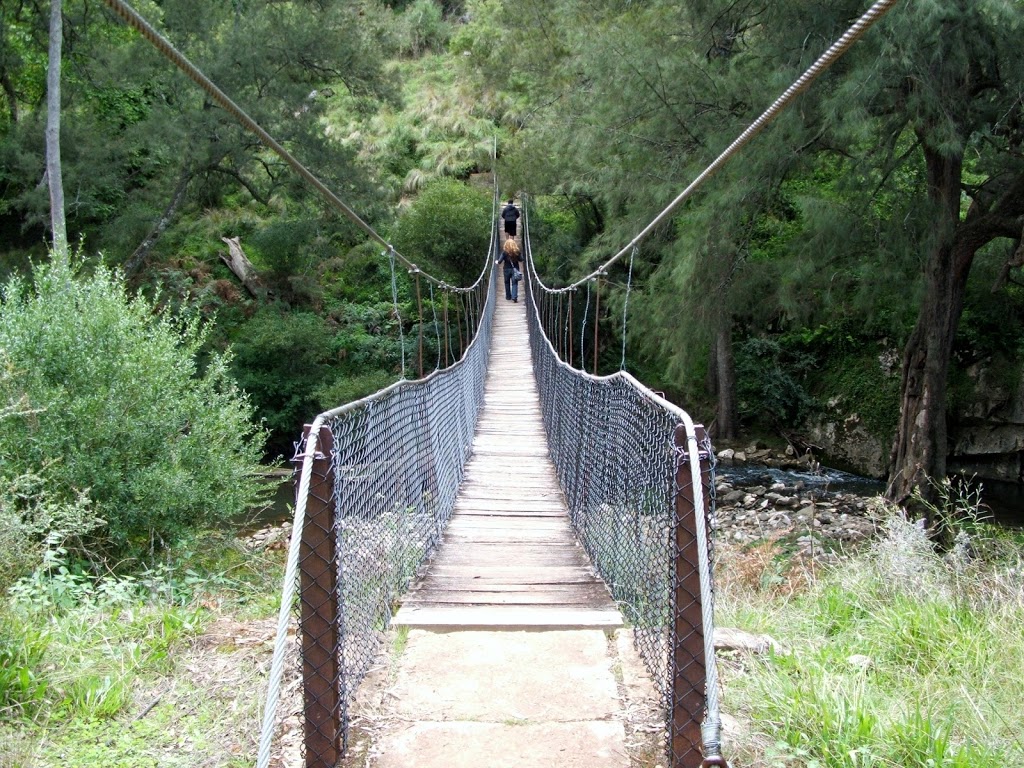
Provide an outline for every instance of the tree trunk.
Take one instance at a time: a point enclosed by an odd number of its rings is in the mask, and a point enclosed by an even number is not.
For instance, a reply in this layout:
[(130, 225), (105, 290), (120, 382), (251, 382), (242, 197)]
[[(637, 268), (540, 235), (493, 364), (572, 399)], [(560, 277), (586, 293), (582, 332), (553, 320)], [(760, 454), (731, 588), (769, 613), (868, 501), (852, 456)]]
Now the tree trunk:
[(998, 276), (991, 289), (992, 294), (1001, 290), (1010, 282), (1012, 270), (1024, 266), (1024, 232), (1022, 232), (1017, 247), (1011, 257), (1002, 267)]
[(731, 320), (727, 315), (718, 327), (714, 344), (714, 357), (715, 379), (717, 387), (717, 438), (732, 439), (736, 437), (738, 424), (735, 391), (735, 371), (733, 362), (732, 345)]
[(925, 145), (924, 152), (927, 172), (928, 194), (935, 211), (933, 233), (925, 270), (925, 289), (917, 322), (904, 350), (901, 386), (901, 410), (896, 438), (891, 457), (888, 496), (897, 502), (905, 503), (915, 488), (920, 488), (926, 499), (935, 500), (935, 490), (929, 482), (945, 477), (947, 452), (946, 407), (946, 387), (953, 342), (963, 307), (964, 289), (974, 253), (957, 246), (962, 160), (961, 155), (946, 155)]
[(173, 220), (179, 207), (184, 199), (188, 184), (192, 177), (191, 171), (186, 167), (182, 171), (169, 203), (161, 217), (148, 235), (139, 245), (125, 263), (124, 272), (129, 277), (135, 274), (143, 265), (152, 247)]
[(60, 150), (61, 74), (61, 56), (63, 27), (62, 23), (61, 0), (51, 0), (51, 9), (49, 33), (49, 56), (47, 76), (47, 123), (45, 131), (46, 143), (46, 164), (50, 201), (54, 257), (63, 262), (68, 261), (68, 251), (63, 192)]
[[(1015, 175), (1005, 174), (992, 188), (987, 200), (975, 199), (962, 222), (960, 217), (962, 156), (943, 155), (923, 141), (930, 200), (936, 210), (932, 241), (925, 270), (925, 290), (917, 322), (904, 350), (901, 390), (901, 412), (895, 443), (891, 454), (888, 498), (904, 504), (916, 487), (920, 489), (925, 500), (935, 505), (938, 496), (933, 483), (945, 478), (948, 449), (946, 415), (947, 382), (955, 337), (963, 309), (967, 281), (975, 256), (984, 245), (999, 237), (1017, 238), (1024, 209), (1024, 173)], [(928, 515), (928, 508), (919, 511)]]

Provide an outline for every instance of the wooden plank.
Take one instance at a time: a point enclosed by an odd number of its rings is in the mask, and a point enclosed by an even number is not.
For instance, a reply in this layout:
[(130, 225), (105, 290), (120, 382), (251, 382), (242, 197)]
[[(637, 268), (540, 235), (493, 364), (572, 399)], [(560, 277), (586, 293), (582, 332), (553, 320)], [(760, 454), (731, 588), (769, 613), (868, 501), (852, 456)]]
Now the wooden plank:
[(576, 589), (558, 590), (549, 587), (533, 591), (527, 590), (506, 591), (462, 590), (448, 590), (432, 589), (422, 600), (419, 592), (412, 592), (403, 601), (403, 606), (413, 607), (419, 605), (429, 606), (458, 605), (549, 605), (570, 606), (574, 609), (588, 609), (594, 598), (600, 599), (605, 597), (597, 591), (603, 589), (598, 585), (573, 585)]
[(522, 607), (466, 607), (437, 608), (419, 607), (401, 608), (392, 623), (397, 626), (427, 629), (435, 631), (499, 630), (543, 630), (614, 629), (624, 626), (618, 610), (584, 610), (542, 606)]
[(497, 515), (519, 515), (523, 516), (552, 514), (564, 517), (566, 514), (564, 508), (559, 505), (538, 500), (520, 501), (509, 499), (467, 499), (456, 502), (454, 514), (467, 513), (465, 514), (475, 513)]
[(526, 588), (543, 587), (557, 591), (569, 585), (587, 585), (604, 587), (596, 584), (592, 574), (581, 570), (575, 577), (565, 578), (553, 578), (540, 575), (514, 575), (495, 577), (480, 576), (475, 578), (441, 575), (433, 572), (429, 573), (426, 580), (413, 589), (447, 590), (478, 591), (522, 591)]
[(557, 566), (544, 566), (537, 568), (527, 568), (520, 565), (510, 564), (500, 564), (492, 565), (482, 568), (476, 566), (458, 565), (445, 565), (435, 563), (430, 569), (430, 574), (436, 574), (440, 576), (463, 577), (468, 578), (487, 577), (497, 579), (506, 577), (568, 580), (584, 573), (594, 580), (594, 574), (589, 565)]
[[(480, 545), (476, 547), (460, 549), (453, 547), (447, 548), (453, 551), (440, 553), (436, 558), (438, 563), (445, 564), (485, 567), (512, 561), (528, 567), (551, 565), (556, 566), (565, 566), (584, 565), (585, 559), (569, 547), (548, 547), (541, 551), (536, 548), (528, 550), (524, 547), (517, 551), (506, 546), (494, 545)], [(486, 546), (491, 551), (483, 551)]]
[(525, 516), (517, 517), (494, 515), (458, 515), (453, 517), (446, 530), (501, 530), (505, 529), (516, 530), (548, 530), (569, 531), (570, 527), (568, 520), (564, 517)]

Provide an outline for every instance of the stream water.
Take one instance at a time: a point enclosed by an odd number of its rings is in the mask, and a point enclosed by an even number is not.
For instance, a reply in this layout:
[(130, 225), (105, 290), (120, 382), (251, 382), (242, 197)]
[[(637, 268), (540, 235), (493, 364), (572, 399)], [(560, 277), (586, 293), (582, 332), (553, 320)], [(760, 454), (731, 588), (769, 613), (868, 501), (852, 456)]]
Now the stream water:
[[(802, 481), (805, 492), (817, 493), (823, 498), (840, 493), (874, 496), (885, 492), (885, 482), (822, 466), (818, 471), (777, 469), (759, 465), (745, 464), (727, 465), (723, 463), (718, 466), (718, 474), (729, 478), (732, 485), (740, 488), (780, 482), (790, 486)], [(978, 481), (983, 509), (998, 524), (1013, 527), (1024, 527), (1024, 484), (986, 480)]]
[[(885, 485), (882, 481), (823, 466), (817, 471), (780, 469), (750, 464), (727, 465), (721, 462), (718, 467), (718, 475), (730, 478), (731, 485), (739, 488), (781, 482), (790, 487), (801, 481), (805, 493), (815, 493), (823, 498), (840, 493), (872, 496), (884, 493)], [(1024, 527), (1024, 485), (1006, 482), (984, 481), (982, 485), (982, 502), (997, 523), (1012, 527)], [(246, 529), (252, 530), (292, 518), (294, 509), (294, 490), (291, 474), (268, 477), (267, 482), (275, 484), (275, 492), (265, 508), (247, 516), (243, 522)]]

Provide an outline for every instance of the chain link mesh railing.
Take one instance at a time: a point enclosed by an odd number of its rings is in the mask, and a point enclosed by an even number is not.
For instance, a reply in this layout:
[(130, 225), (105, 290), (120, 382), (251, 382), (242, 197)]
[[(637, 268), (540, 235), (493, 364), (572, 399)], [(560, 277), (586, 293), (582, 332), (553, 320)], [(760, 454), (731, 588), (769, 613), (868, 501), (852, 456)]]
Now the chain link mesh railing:
[[(416, 381), (402, 380), (369, 397), (319, 415), (309, 427), (294, 460), (298, 474), (295, 538), (290, 548), (282, 611), (291, 610), (293, 584), (299, 580), (299, 642), (301, 653), (305, 767), (335, 767), (347, 748), (352, 696), (373, 661), (396, 602), (437, 545), (453, 509), (483, 399), (494, 308), (493, 267), (498, 233), (494, 228), (486, 265), (475, 285), (467, 289), (444, 288), (458, 295), (460, 314), (453, 319), (466, 341), (453, 340), (444, 354), (464, 353), (456, 363)], [(268, 763), (284, 654), (276, 646), (258, 766)]]
[(569, 348), (563, 294), (546, 289), (533, 268), (528, 215), (524, 219), (528, 288), (526, 294), (533, 362), (551, 455), (567, 501), (572, 525), (630, 625), (638, 649), (662, 695), (665, 708), (667, 748), (673, 768), (719, 764), (717, 680), (711, 644), (710, 530), (713, 518), (713, 469), (711, 447), (706, 434), (681, 411), (623, 372), (601, 378), (579, 371), (559, 358), (556, 348)]

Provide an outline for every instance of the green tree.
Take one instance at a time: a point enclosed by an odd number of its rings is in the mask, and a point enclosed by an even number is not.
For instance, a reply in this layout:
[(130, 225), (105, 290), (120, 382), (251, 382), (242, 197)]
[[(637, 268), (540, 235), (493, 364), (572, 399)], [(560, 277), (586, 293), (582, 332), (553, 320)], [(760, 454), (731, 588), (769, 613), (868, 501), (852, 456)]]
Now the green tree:
[[(916, 486), (946, 474), (946, 386), (968, 279), (977, 256), (1018, 246), (1024, 209), (1024, 168), (1019, 151), (1024, 123), (1019, 88), (1024, 68), (1013, 49), (1021, 27), (1020, 3), (1006, 0), (922, 0), (894, 9), (758, 141), (746, 148), (727, 174), (706, 184), (698, 200), (644, 243), (644, 258), (655, 267), (642, 318), (652, 325), (648, 338), (670, 337), (676, 350), (737, 334), (744, 336), (837, 316), (843, 324), (853, 315), (866, 333), (891, 334), (905, 343), (901, 416), (892, 458), (892, 492), (903, 500)], [(473, 6), (495, 19), (516, 18), (516, 26), (480, 64), (493, 86), (526, 82), (538, 107), (517, 138), (532, 161), (526, 177), (552, 189), (590, 193), (605, 211), (605, 230), (579, 268), (588, 270), (654, 214), (864, 11), (861, 3), (668, 3), (640, 3), (515, 0), (496, 8), (484, 1)], [(707, 322), (674, 323), (682, 300), (686, 316)], [(566, 20), (585, 11), (589, 23), (574, 26)], [(713, 259), (723, 262), (718, 278), (708, 266)], [(506, 62), (511, 70), (499, 76), (494, 61)], [(715, 242), (701, 241), (701, 232), (714, 232)], [(710, 312), (714, 305), (731, 307), (729, 312)]]
[(72, 503), (84, 492), (92, 500), (94, 513), (108, 523), (102, 533), (89, 534), (88, 547), (111, 556), (138, 556), (197, 527), (214, 525), (239, 515), (262, 496), (256, 475), (264, 434), (251, 422), (251, 407), (228, 375), (229, 356), (212, 355), (201, 372), (196, 361), (207, 331), (196, 323), (157, 314), (145, 299), (128, 297), (118, 276), (100, 267), (92, 277), (76, 274), (77, 266), (58, 263), (37, 266), (33, 285), (14, 277), (4, 286), (0, 312), (0, 340), (31, 416), (0, 420), (0, 464), (9, 478), (36, 473), (45, 467), (46, 493), (54, 503)]
[[(1024, 160), (1018, 150), (1024, 137), (1024, 117), (1019, 84), (1024, 81), (1024, 65), (1018, 52), (1022, 17), (1020, 3), (1001, 0), (922, 1), (898, 11), (852, 62), (848, 83), (835, 94), (848, 103), (856, 96), (858, 112), (870, 117), (871, 138), (887, 155), (879, 185), (896, 196), (897, 214), (913, 222), (920, 262), (922, 290), (917, 320), (904, 348), (900, 421), (891, 460), (890, 485), (894, 499), (905, 500), (918, 486), (928, 495), (932, 480), (945, 477), (948, 447), (946, 422), (947, 388), (953, 349), (971, 269), (981, 249), (999, 239), (1019, 244), (1024, 213)], [(907, 190), (897, 188), (899, 169), (913, 168), (920, 183)], [(840, 128), (863, 130), (848, 120), (835, 120)], [(903, 141), (913, 141), (909, 150), (898, 156), (897, 150)]]
[(408, 258), (428, 268), (439, 268), (449, 274), (458, 285), (469, 286), (475, 281), (487, 263), (491, 226), (492, 201), (487, 193), (455, 180), (440, 179), (429, 184), (400, 218), (393, 233), (392, 244)]
[[(230, 199), (269, 207), (280, 199), (315, 199), (288, 168), (136, 33), (83, 0), (65, 0), (66, 33), (63, 141), (65, 188), (75, 190), (74, 203), (68, 205), (68, 228), (106, 251), (110, 260), (133, 272), (143, 265), (151, 248), (186, 206), (214, 207)], [(354, 150), (331, 141), (323, 132), (320, 118), (338, 90), (346, 90), (359, 109), (390, 93), (376, 44), (366, 33), (357, 5), (345, 2), (212, 4), (173, 0), (141, 7), (153, 24), (258, 122), (347, 199), (369, 214), (380, 215), (379, 195), (355, 163)], [(15, 50), (0, 59), (18, 106), (18, 119), (0, 127), (0, 148), (6, 184), (0, 194), (0, 213), (18, 217), (30, 243), (49, 212), (37, 188), (44, 160), (40, 105), (27, 99), (37, 91), (36, 58), (45, 59), (45, 39), (37, 32), (45, 16), (37, 3), (3, 3), (0, 8), (17, 27), (5, 36)], [(339, 224), (349, 240), (355, 230)]]

